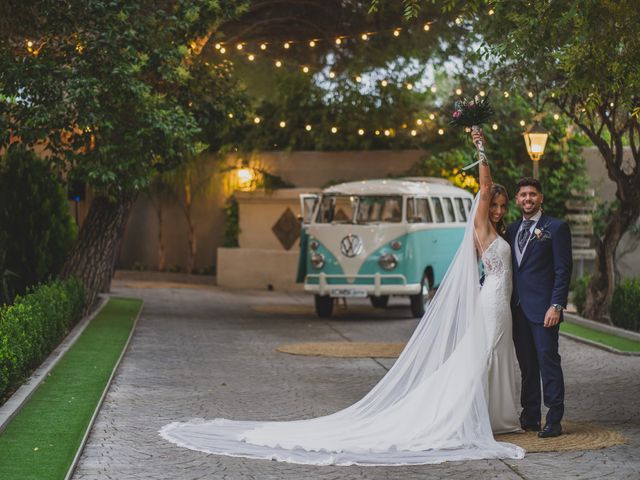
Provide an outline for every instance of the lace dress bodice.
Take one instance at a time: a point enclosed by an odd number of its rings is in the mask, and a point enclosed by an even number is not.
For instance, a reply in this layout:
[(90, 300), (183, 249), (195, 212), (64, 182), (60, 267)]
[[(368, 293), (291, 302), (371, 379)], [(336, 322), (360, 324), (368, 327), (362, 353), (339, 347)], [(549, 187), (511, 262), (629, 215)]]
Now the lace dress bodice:
[(481, 259), (485, 273), (485, 285), (489, 282), (493, 283), (492, 288), (497, 288), (497, 292), (502, 298), (510, 299), (512, 290), (511, 249), (509, 245), (501, 236), (497, 236), (495, 240), (491, 243), (483, 253)]

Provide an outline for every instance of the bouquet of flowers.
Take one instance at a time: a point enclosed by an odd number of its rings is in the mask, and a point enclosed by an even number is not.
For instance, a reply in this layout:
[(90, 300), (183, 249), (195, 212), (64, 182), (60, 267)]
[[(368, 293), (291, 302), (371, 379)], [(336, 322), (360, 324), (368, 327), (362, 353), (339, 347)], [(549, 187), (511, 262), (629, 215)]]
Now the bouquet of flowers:
[[(482, 124), (487, 122), (494, 113), (494, 112), (486, 97), (480, 99), (476, 98), (470, 100), (465, 98), (455, 103), (455, 108), (452, 114), (452, 118), (450, 122), (451, 126), (459, 126), (471, 128), (472, 133), (480, 133)], [(480, 134), (475, 136), (479, 138), (475, 142), (479, 157), (478, 161), (463, 168), (465, 170), (474, 166), (481, 162), (487, 164), (487, 159), (484, 150), (484, 143)]]

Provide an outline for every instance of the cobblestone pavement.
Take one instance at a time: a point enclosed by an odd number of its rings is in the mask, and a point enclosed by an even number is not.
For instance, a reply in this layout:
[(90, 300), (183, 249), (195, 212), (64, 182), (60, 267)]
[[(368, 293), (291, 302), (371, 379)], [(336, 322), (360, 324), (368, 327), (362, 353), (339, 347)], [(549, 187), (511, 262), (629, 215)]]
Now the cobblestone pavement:
[(287, 355), (274, 351), (279, 344), (304, 341), (405, 341), (417, 324), (399, 299), (387, 309), (339, 315), (329, 321), (314, 316), (259, 313), (250, 308), (250, 304), (312, 304), (311, 296), (265, 292), (234, 292), (212, 287), (176, 288), (166, 284), (163, 288), (132, 288), (132, 283), (115, 282), (113, 294), (145, 298), (144, 312), (100, 412), (73, 478), (77, 480), (118, 479), (328, 479), (555, 479), (640, 478), (640, 357), (619, 356), (566, 339), (560, 339), (567, 386), (567, 419), (610, 426), (626, 435), (629, 444), (601, 450), (529, 455), (518, 461), (468, 461), (429, 466), (393, 467), (317, 467), (208, 455), (174, 446), (160, 438), (156, 431), (169, 422), (195, 417), (278, 420), (305, 418), (330, 413), (359, 400), (379, 379), (394, 360), (324, 358)]

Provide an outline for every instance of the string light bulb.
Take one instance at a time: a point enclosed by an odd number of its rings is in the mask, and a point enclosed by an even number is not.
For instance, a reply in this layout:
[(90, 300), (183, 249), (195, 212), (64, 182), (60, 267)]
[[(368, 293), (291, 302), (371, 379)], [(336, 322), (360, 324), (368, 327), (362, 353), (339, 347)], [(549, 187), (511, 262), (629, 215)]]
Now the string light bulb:
[(215, 49), (218, 50), (220, 50), (222, 46), (221, 45), (220, 43), (216, 43), (215, 45)]
[(375, 130), (375, 132), (374, 132), (376, 136), (379, 136), (381, 132), (379, 131), (381, 130)]
[(505, 98), (508, 98), (510, 96), (509, 92), (505, 91), (504, 90), (503, 94)]
[(228, 118), (232, 119), (234, 118), (234, 114), (230, 112), (229, 114), (228, 112)]
[(444, 129), (440, 128), (438, 131), (438, 133), (439, 135), (443, 135), (444, 133)]
[(289, 42), (285, 42), (283, 45), (284, 50), (285, 49), (289, 49), (290, 48), (290, 44)]
[(431, 113), (430, 115), (429, 113), (429, 118), (430, 120), (434, 120), (435, 118), (435, 114)]
[(414, 129), (413, 128), (410, 132), (411, 136), (415, 136), (414, 137), (417, 135), (417, 131)]
[(553, 120), (559, 120), (560, 117), (559, 114), (555, 113), (557, 114), (554, 114), (553, 118), (555, 119)]
[(492, 128), (495, 132), (495, 130), (498, 130), (498, 125), (495, 123), (492, 124)]
[(430, 30), (430, 26), (427, 22), (426, 24), (424, 24), (423, 29), (424, 31), (428, 31)]
[(260, 49), (264, 51), (265, 50), (267, 49), (267, 45), (266, 43), (262, 43), (260, 46)]
[(254, 123), (257, 124), (259, 124), (261, 122), (261, 118), (259, 117), (255, 117), (254, 119)]
[(331, 131), (334, 135), (335, 134), (338, 132), (338, 128), (334, 126), (332, 128), (331, 126)]
[(275, 66), (278, 68), (282, 67), (282, 62), (279, 60), (278, 59), (275, 63)]
[(362, 136), (363, 134), (364, 136), (365, 130), (361, 128), (359, 129), (358, 130), (358, 135)]
[(413, 85), (411, 83), (407, 83), (406, 86), (406, 87), (408, 90), (412, 90), (413, 89)]
[(365, 41), (369, 39), (369, 37), (367, 33), (364, 33), (361, 35), (361, 39)]
[(333, 79), (333, 77), (334, 79), (336, 75), (335, 72), (331, 71), (329, 73), (329, 77)]
[(526, 124), (525, 120), (522, 120), (519, 122), (520, 126), (524, 127)]
[(242, 43), (238, 43), (236, 46), (237, 50), (241, 50), (243, 49), (243, 45)]
[(462, 89), (458, 88), (455, 91), (456, 95), (461, 95), (462, 93)]
[(432, 93), (436, 93), (437, 92), (437, 88), (436, 86), (432, 86), (430, 89), (430, 90)]
[(279, 124), (280, 128), (285, 128), (286, 126), (286, 122), (284, 121), (280, 121)]
[(386, 87), (388, 84), (387, 80), (382, 80), (381, 82), (381, 86), (384, 87)]
[(357, 82), (361, 82), (362, 79), (360, 75), (358, 75), (355, 77), (355, 81)]
[(335, 39), (335, 43), (336, 45), (340, 45), (342, 43), (342, 39), (339, 37)]
[(253, 61), (255, 60), (255, 56), (253, 54), (249, 54), (247, 58), (248, 58), (249, 61)]
[(316, 45), (316, 41), (312, 40), (309, 43), (309, 47), (314, 48)]
[(312, 126), (309, 124), (308, 123), (305, 127), (306, 132), (307, 131), (311, 131), (312, 130)]
[(484, 97), (486, 94), (487, 93), (483, 90), (482, 89), (479, 93), (479, 96)]
[(221, 54), (225, 54), (226, 53), (226, 49), (225, 47), (221, 47), (219, 50)]
[(303, 65), (302, 70), (304, 73), (308, 73), (309, 72), (309, 68), (308, 66), (304, 66)]
[(384, 131), (384, 135), (386, 136), (390, 136), (391, 133), (389, 129), (385, 129)]
[(418, 119), (417, 118), (416, 123), (418, 126), (422, 126), (424, 122), (423, 121), (422, 119)]
[(491, 9), (488, 11), (488, 15), (490, 15), (490, 16), (494, 14), (495, 13), (493, 9)]
[(528, 97), (531, 98), (535, 97), (534, 96), (534, 93), (531, 91), (528, 92)]
[(462, 19), (460, 17), (456, 17), (455, 21), (456, 25), (460, 25), (462, 23)]
[(395, 37), (399, 37), (400, 33), (400, 29), (398, 28), (394, 30), (393, 34)]

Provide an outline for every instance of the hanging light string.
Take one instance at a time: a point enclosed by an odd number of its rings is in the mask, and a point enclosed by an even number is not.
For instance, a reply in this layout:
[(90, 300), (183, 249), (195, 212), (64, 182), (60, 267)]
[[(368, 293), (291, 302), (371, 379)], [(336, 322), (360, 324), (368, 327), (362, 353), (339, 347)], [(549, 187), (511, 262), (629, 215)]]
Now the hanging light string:
[[(350, 127), (341, 127), (337, 121), (328, 125), (324, 123), (320, 126), (307, 123), (303, 126), (297, 126), (296, 130), (302, 130), (310, 134), (320, 130), (334, 134), (346, 133), (355, 134), (359, 136), (394, 137), (401, 135), (408, 137), (413, 137), (436, 134), (440, 136), (453, 131), (446, 129), (438, 123), (442, 115), (434, 113), (430, 113), (424, 118), (418, 118), (395, 127), (388, 126), (376, 128)], [(266, 121), (263, 117), (255, 116), (249, 122), (255, 126), (258, 126), (271, 123), (275, 123), (278, 127), (283, 129), (289, 127), (291, 128), (291, 123), (284, 119)], [(492, 123), (491, 128), (494, 132), (500, 128), (499, 123)], [(235, 117), (231, 113), (227, 116), (231, 119)], [(523, 125), (526, 121), (519, 122)]]
[[(294, 46), (305, 46), (311, 49), (315, 48), (321, 43), (330, 43), (338, 46), (343, 44), (344, 42), (353, 40), (366, 42), (373, 37), (390, 34), (394, 38), (400, 37), (403, 32), (407, 32), (414, 29), (407, 27), (393, 27), (393, 28), (374, 31), (369, 30), (358, 34), (343, 34), (334, 36), (320, 37), (314, 37), (303, 40), (289, 40), (278, 42), (267, 40), (236, 41), (232, 42), (219, 41), (214, 44), (216, 50), (223, 54), (233, 49), (241, 51), (251, 45), (255, 45), (259, 50), (264, 51), (275, 48), (278, 44), (284, 50), (289, 50)], [(427, 32), (431, 30), (431, 25), (437, 20), (433, 20), (424, 23), (419, 27), (422, 31)]]

